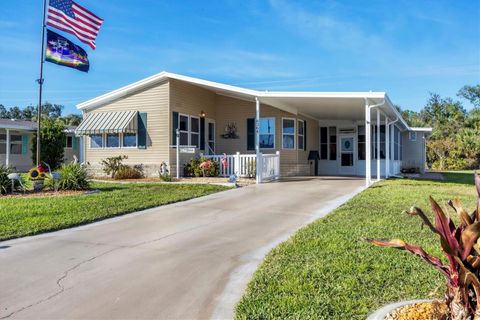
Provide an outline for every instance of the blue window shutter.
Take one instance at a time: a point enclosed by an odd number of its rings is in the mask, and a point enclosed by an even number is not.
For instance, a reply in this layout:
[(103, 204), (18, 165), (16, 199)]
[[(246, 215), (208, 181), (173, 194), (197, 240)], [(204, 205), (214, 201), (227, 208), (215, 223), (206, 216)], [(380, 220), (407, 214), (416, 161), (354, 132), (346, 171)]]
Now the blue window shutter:
[(77, 146), (78, 138), (74, 136), (72, 138), (72, 148), (73, 150), (77, 150)]
[(178, 112), (173, 112), (172, 115), (172, 145), (176, 145), (176, 131), (178, 127), (179, 123), (179, 116)]
[(307, 122), (305, 119), (304, 124), (304, 149), (306, 152), (307, 148)]
[(200, 150), (205, 150), (205, 118), (201, 117), (200, 120)]
[(141, 149), (146, 149), (147, 147), (147, 113), (141, 112), (139, 113), (138, 114), (138, 148)]
[(28, 152), (28, 148), (29, 136), (27, 135), (22, 135), (22, 155), (26, 155)]
[(255, 119), (253, 118), (248, 118), (247, 121), (247, 150), (255, 150)]

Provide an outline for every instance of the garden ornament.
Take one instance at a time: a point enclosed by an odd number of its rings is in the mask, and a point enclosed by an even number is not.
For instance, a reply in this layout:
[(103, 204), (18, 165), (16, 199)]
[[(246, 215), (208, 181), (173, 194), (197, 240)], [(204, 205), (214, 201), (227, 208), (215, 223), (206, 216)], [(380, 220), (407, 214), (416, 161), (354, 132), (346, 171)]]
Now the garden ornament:
[(14, 192), (15, 188), (15, 181), (17, 181), (19, 183), (25, 193), (26, 188), (25, 187), (22, 183), (20, 174), (16, 173), (11, 173), (7, 176), (12, 182), (12, 193)]

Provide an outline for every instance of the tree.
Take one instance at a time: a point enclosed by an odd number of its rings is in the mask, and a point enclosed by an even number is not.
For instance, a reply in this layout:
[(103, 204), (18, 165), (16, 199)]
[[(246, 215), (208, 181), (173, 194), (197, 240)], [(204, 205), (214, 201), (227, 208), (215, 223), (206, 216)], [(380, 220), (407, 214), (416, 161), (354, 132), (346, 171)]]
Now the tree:
[(15, 106), (11, 108), (10, 109), (8, 113), (8, 118), (13, 119), (23, 119), (23, 115), (22, 111), (19, 107)]
[[(64, 155), (64, 150), (66, 138), (65, 125), (63, 122), (56, 119), (45, 118), (42, 122), (40, 137), (41, 147), (40, 160), (49, 164), (52, 169), (58, 168), (63, 161)], [(37, 162), (36, 155), (36, 148), (37, 144), (36, 141), (37, 137), (35, 132), (32, 142), (32, 148), (31, 146), (33, 164)]]
[(0, 104), (0, 119), (4, 119), (9, 118), (8, 115), (9, 112), (8, 111), (4, 105)]
[(22, 119), (27, 120), (33, 121), (36, 117), (36, 107), (30, 105), (26, 107), (22, 110)]
[(69, 115), (62, 117), (61, 120), (68, 126), (78, 126), (82, 120), (82, 116), (77, 114), (69, 114)]
[(466, 85), (459, 90), (457, 94), (457, 96), (461, 97), (469, 101), (470, 101), (470, 103), (476, 107), (480, 107), (480, 84), (478, 84), (474, 86)]
[(433, 132), (432, 136), (434, 139), (450, 137), (454, 136), (464, 124), (466, 115), (466, 111), (459, 101), (454, 101), (450, 98), (441, 98), (440, 95), (431, 93), (426, 105), (421, 112), (421, 116), (425, 123), (433, 127)]
[(49, 118), (55, 118), (53, 119), (60, 118), (64, 107), (63, 105), (55, 104), (53, 104), (49, 102), (45, 102), (42, 106), (42, 116)]

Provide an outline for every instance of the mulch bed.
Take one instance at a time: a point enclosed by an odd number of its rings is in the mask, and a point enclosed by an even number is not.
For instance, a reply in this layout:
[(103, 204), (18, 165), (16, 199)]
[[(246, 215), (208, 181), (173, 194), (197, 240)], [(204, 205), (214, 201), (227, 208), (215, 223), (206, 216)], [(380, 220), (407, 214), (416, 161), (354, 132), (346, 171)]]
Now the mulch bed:
[(58, 192), (52, 191), (43, 191), (39, 192), (27, 191), (25, 193), (19, 192), (12, 194), (0, 195), (0, 199), (5, 198), (19, 198), (21, 197), (26, 198), (30, 198), (60, 196), (70, 195), (85, 194), (90, 193), (95, 190), (64, 190), (60, 191), (60, 189)]
[(440, 301), (433, 301), (431, 302), (417, 303), (401, 307), (395, 310), (386, 316), (384, 320), (443, 320), (447, 319), (447, 307), (445, 303)]
[[(179, 183), (218, 184), (223, 184), (228, 183), (228, 178), (224, 177), (183, 177), (179, 179), (173, 178), (172, 183)], [(94, 177), (93, 180), (96, 181), (101, 181), (113, 183), (169, 183), (171, 182), (162, 182), (159, 178), (153, 177), (149, 177), (138, 179), (124, 179), (118, 180), (103, 176), (104, 177)], [(238, 186), (244, 186), (252, 184), (255, 184), (255, 179), (245, 178), (240, 178), (236, 181)]]

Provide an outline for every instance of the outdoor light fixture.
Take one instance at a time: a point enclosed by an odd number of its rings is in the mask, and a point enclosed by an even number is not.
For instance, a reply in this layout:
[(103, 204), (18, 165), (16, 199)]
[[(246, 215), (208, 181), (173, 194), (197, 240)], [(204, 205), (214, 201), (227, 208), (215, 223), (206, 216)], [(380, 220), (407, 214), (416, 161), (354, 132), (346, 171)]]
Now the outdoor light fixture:
[(202, 110), (201, 109), (200, 115), (201, 117), (205, 117), (206, 115), (206, 113)]

